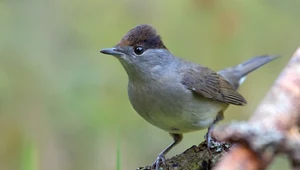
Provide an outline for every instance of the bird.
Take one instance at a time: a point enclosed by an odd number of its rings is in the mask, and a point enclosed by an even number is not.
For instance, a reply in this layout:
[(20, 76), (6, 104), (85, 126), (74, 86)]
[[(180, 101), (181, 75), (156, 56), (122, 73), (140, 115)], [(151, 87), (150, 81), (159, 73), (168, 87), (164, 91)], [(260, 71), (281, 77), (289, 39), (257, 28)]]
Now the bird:
[(211, 133), (214, 126), (224, 118), (224, 111), (231, 105), (235, 105), (242, 106), (246, 104), (246, 100), (237, 90), (239, 86), (243, 83), (249, 73), (267, 63), (279, 57), (280, 56), (264, 55), (258, 56), (238, 65), (218, 71), (214, 71), (209, 68), (196, 63), (191, 62), (175, 56), (171, 52), (164, 44), (161, 37), (153, 26), (146, 24), (141, 24), (128, 31), (118, 44), (110, 48), (105, 48), (99, 51), (107, 55), (111, 55), (118, 59), (128, 75), (128, 95), (131, 105), (137, 113), (149, 123), (169, 133), (174, 141), (162, 151), (158, 155), (151, 167), (158, 169), (161, 163), (165, 163), (165, 155), (176, 145), (182, 141), (184, 133), (196, 131), (208, 128), (205, 138), (210, 149)]

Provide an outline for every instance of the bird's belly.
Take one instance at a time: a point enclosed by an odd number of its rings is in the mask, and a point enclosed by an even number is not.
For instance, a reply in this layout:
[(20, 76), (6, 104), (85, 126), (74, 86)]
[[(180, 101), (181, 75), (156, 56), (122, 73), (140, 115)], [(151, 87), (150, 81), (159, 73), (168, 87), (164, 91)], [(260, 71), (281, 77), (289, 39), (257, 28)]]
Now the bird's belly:
[(141, 116), (147, 121), (157, 127), (169, 132), (176, 133), (185, 133), (194, 131), (206, 128), (211, 125), (219, 112), (226, 109), (228, 105), (223, 103), (222, 103), (193, 94), (192, 92), (188, 93), (186, 91), (183, 93), (180, 92), (164, 94), (158, 93), (155, 97), (144, 94), (145, 95), (136, 95), (140, 97), (136, 98), (130, 97), (130, 100), (134, 108), (138, 113)]
[[(225, 107), (218, 103), (197, 102), (199, 103), (190, 104), (192, 105), (187, 107), (183, 106), (173, 106), (173, 109), (169, 112), (163, 109), (154, 109), (148, 113), (148, 121), (152, 124), (160, 128), (169, 132), (176, 133), (185, 133), (194, 131), (204, 129), (208, 127), (212, 124), (216, 117), (219, 111), (223, 110)], [(162, 106), (157, 106), (160, 107)]]

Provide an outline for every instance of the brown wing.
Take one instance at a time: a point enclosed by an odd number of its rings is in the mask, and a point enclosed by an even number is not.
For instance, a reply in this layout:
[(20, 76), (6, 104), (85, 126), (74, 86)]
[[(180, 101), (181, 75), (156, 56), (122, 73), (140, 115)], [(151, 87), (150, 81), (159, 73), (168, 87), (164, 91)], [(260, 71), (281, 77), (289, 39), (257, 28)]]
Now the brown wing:
[(186, 86), (186, 88), (204, 97), (216, 100), (220, 102), (236, 105), (245, 105), (246, 101), (224, 78), (208, 68), (199, 66), (198, 68), (191, 69), (185, 70), (181, 83)]

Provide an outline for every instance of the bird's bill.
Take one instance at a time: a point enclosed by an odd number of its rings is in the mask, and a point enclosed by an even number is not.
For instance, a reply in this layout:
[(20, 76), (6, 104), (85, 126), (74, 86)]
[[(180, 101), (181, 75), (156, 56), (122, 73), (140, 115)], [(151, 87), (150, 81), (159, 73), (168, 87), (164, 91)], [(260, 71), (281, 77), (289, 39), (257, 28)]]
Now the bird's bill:
[(123, 53), (119, 50), (116, 48), (106, 48), (99, 51), (101, 52), (101, 53), (109, 55), (119, 56), (123, 54), (125, 53)]

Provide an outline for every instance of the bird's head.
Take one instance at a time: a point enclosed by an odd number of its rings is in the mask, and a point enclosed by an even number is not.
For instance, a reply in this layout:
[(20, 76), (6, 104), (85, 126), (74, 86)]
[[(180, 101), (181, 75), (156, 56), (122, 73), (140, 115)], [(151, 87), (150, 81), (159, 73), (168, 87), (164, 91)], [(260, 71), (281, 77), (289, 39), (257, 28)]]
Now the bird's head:
[(162, 41), (160, 36), (152, 26), (145, 24), (136, 27), (132, 29), (122, 38), (118, 44), (111, 48), (106, 48), (99, 51), (104, 54), (115, 56), (121, 63), (129, 75), (133, 72), (139, 72), (148, 73), (152, 68), (157, 69), (161, 68), (166, 65), (171, 61), (173, 57), (166, 47)]

